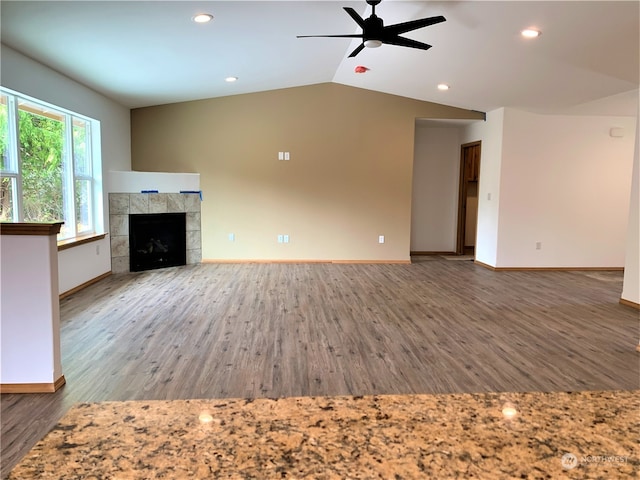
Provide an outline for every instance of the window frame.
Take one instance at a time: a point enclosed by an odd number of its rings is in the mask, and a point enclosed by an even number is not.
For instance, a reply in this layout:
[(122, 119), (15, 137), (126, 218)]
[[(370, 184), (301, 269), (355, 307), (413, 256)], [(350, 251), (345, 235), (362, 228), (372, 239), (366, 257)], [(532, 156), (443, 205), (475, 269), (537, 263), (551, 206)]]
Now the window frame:
[[(24, 212), (22, 184), (23, 165), (20, 157), (19, 134), (19, 121), (20, 101), (27, 102), (45, 110), (50, 110), (62, 116), (64, 120), (64, 138), (62, 152), (62, 204), (64, 227), (58, 237), (58, 241), (70, 242), (75, 239), (103, 233), (102, 170), (100, 152), (100, 122), (92, 118), (0, 86), (0, 95), (7, 97), (7, 152), (7, 161), (0, 173), (3, 178), (10, 178), (12, 183), (12, 223), (24, 222)], [(86, 130), (85, 139), (85, 149), (84, 170), (89, 170), (88, 174), (80, 171), (76, 165), (74, 130), (76, 121), (81, 122)], [(76, 204), (76, 182), (88, 182), (89, 193), (86, 197), (88, 228), (80, 230), (78, 213), (81, 206)]]

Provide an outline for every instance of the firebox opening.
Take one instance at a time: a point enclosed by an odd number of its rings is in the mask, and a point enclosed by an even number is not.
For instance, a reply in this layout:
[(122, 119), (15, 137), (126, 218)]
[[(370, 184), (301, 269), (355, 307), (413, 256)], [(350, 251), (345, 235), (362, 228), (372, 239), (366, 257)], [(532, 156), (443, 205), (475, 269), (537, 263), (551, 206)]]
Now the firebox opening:
[(130, 268), (131, 272), (186, 265), (186, 213), (163, 213), (161, 214), (133, 214), (129, 216)]

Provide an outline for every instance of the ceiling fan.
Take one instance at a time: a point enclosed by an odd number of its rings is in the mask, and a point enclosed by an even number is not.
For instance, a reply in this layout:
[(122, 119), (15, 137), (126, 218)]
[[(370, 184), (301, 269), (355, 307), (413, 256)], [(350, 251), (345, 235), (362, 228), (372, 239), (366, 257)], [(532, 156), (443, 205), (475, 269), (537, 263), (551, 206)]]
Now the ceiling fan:
[(362, 42), (348, 57), (354, 57), (366, 47), (371, 48), (377, 48), (383, 44), (387, 44), (426, 50), (432, 47), (431, 45), (399, 36), (402, 34), (428, 26), (446, 21), (443, 16), (436, 16), (385, 26), (382, 18), (378, 17), (375, 12), (376, 7), (382, 0), (366, 0), (367, 4), (372, 5), (372, 13), (368, 18), (364, 19), (352, 8), (348, 7), (342, 7), (364, 31), (360, 34), (328, 35), (311, 35), (297, 36), (297, 38), (326, 37), (339, 38), (362, 38)]

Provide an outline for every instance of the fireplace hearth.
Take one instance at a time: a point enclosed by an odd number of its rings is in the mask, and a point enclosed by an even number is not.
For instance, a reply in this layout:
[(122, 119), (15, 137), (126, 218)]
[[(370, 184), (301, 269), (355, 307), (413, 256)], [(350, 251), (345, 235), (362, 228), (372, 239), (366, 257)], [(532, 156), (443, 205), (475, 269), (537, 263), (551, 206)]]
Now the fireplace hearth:
[[(186, 216), (186, 233), (182, 233), (186, 243), (186, 266), (201, 263), (201, 199), (199, 193), (152, 193), (148, 194), (124, 193), (109, 193), (109, 216), (111, 243), (112, 273), (123, 273), (133, 271), (131, 259), (130, 222), (133, 217), (138, 215), (155, 214), (169, 215), (179, 213)], [(152, 239), (159, 240), (156, 253), (160, 253), (167, 241), (162, 239), (156, 234)], [(169, 262), (163, 261), (159, 263), (164, 267)], [(135, 249), (145, 250), (144, 246)], [(150, 238), (146, 239), (146, 243), (150, 242)]]
[(134, 272), (182, 265), (186, 265), (186, 213), (163, 213), (161, 214), (138, 214), (130, 215), (129, 221), (130, 231), (129, 243), (130, 247), (130, 271)]

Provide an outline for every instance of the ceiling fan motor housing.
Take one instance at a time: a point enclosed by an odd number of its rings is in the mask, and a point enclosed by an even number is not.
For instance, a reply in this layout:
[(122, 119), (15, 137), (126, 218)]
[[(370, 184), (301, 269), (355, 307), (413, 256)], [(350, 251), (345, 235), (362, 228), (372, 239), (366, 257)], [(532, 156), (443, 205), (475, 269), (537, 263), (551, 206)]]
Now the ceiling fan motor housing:
[(382, 40), (383, 34), (384, 24), (382, 19), (374, 14), (364, 20), (363, 37), (363, 41), (372, 40)]

